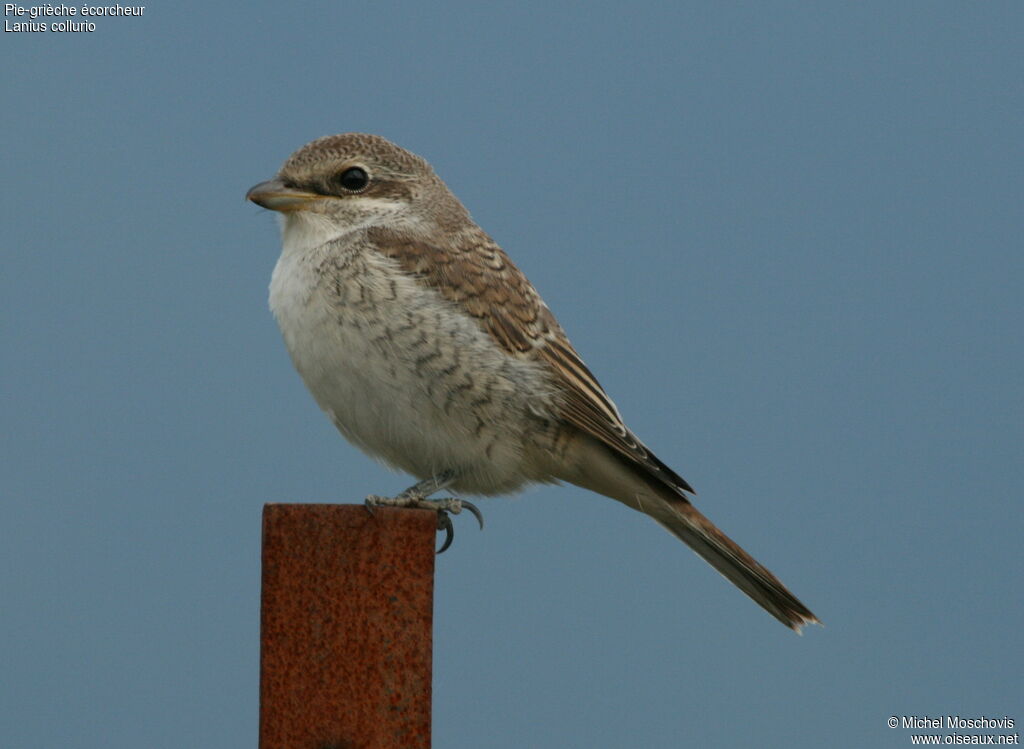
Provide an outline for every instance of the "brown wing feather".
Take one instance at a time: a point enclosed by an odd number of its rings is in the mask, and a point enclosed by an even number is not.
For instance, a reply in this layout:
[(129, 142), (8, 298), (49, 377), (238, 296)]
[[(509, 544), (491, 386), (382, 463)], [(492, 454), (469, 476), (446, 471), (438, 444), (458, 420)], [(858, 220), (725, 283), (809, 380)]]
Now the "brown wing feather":
[(555, 374), (563, 396), (563, 417), (569, 423), (600, 441), (674, 490), (694, 493), (689, 484), (661, 461), (626, 427), (616, 407), (574, 349), (563, 331), (534, 288), (498, 245), (480, 230), (464, 232), (453, 246), (441, 248), (414, 237), (382, 228), (369, 229), (369, 237), (382, 254), (396, 261), (406, 271), (437, 290), (443, 297), (461, 306), (501, 346), (512, 355), (531, 358), (546, 363)]

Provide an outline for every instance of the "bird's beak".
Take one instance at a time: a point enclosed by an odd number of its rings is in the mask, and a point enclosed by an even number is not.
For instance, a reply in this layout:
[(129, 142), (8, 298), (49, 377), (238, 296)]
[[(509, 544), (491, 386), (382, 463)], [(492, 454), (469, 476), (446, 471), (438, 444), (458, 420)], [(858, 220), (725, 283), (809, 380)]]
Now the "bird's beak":
[(313, 201), (321, 200), (324, 196), (314, 193), (297, 190), (287, 186), (279, 179), (272, 179), (253, 186), (246, 194), (246, 199), (255, 203), (267, 209), (283, 212), (288, 212), (307, 209)]

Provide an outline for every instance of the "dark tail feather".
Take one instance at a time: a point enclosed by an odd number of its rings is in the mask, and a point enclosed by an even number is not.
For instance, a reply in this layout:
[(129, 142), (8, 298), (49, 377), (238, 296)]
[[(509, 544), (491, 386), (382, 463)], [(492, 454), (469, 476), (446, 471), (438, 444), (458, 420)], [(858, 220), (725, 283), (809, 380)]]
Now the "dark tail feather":
[(747, 595), (785, 625), (800, 634), (802, 627), (812, 623), (820, 623), (817, 617), (792, 594), (775, 576), (728, 537), (684, 498), (674, 497), (664, 500), (659, 512), (649, 512), (655, 519), (686, 544)]

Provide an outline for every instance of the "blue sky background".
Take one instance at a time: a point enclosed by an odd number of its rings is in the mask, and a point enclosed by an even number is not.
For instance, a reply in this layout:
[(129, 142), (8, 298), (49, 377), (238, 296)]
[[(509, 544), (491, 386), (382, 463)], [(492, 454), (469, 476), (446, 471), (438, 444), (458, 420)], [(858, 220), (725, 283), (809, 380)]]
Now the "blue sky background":
[(1024, 11), (1018, 2), (710, 3), (277, 3), (217, 4), (186, 2), (148, 4), (143, 18), (97, 18), (95, 33), (3, 33), (3, 196), (3, 493), (0, 531), (0, 744), (6, 747), (254, 747), (257, 733), (260, 508), (265, 501), (352, 501), (409, 485), (350, 448), (317, 409), (293, 371), (265, 301), (279, 242), (274, 218), (242, 200), (248, 187), (271, 176), (291, 151), (317, 136), (344, 131), (377, 132), (426, 157), (534, 282), (637, 433), (700, 491), (698, 506), (780, 576), (828, 625), (794, 637), (646, 517), (573, 487), (534, 489), (518, 498), (485, 500), (486, 532), (460, 518), (456, 546), (437, 561), (434, 729), (436, 747), (907, 747), (912, 731), (886, 727), (889, 715), (1024, 716), (1022, 312), (1024, 156)]

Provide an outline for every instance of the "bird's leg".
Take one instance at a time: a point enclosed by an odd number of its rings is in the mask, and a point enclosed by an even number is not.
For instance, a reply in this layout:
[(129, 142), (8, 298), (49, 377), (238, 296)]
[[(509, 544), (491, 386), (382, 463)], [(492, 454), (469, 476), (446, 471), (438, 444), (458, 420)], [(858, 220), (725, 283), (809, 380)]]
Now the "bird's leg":
[(445, 541), (437, 553), (441, 553), (448, 549), (454, 539), (454, 530), (449, 514), (459, 514), (464, 509), (468, 509), (477, 519), (481, 529), (483, 528), (483, 517), (478, 508), (468, 501), (452, 497), (435, 500), (426, 499), (431, 495), (448, 488), (457, 479), (453, 471), (443, 471), (436, 475), (418, 482), (394, 497), (368, 496), (364, 504), (371, 515), (373, 508), (382, 506), (407, 508), (430, 509), (437, 513), (439, 531), (443, 529), (446, 533)]

